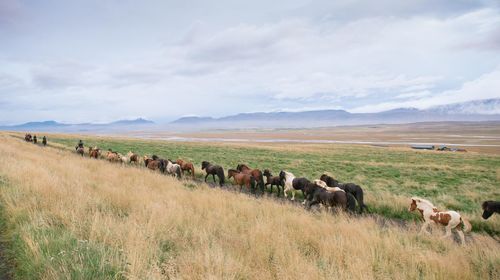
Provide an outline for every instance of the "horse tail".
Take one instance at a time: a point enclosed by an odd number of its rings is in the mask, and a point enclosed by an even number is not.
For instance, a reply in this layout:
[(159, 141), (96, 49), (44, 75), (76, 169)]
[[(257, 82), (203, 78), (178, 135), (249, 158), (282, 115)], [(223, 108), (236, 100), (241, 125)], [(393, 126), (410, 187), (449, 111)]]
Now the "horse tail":
[(265, 188), (265, 185), (263, 177), (263, 173), (259, 171), (259, 187), (262, 192), (264, 192)]
[(219, 178), (220, 182), (220, 186), (222, 186), (225, 182), (225, 176), (224, 171), (222, 167), (221, 167), (217, 169), (217, 175)]
[(364, 196), (363, 189), (359, 186), (357, 185), (358, 190), (356, 192), (356, 199), (359, 205), (360, 209), (360, 213), (363, 213), (363, 211), (365, 208), (367, 209), (366, 205), (364, 203)]
[(346, 192), (345, 193), (347, 197), (347, 208), (349, 212), (354, 213), (356, 208), (356, 200), (354, 196), (350, 193)]
[(192, 174), (193, 180), (195, 177), (195, 172), (194, 165), (191, 165), (190, 169)]
[(176, 169), (176, 173), (178, 178), (181, 179), (182, 175), (181, 172), (181, 168), (179, 165)]
[(256, 179), (252, 176), (250, 176), (250, 183), (252, 191), (255, 191)]
[(463, 226), (463, 232), (466, 233), (471, 231), (472, 230), (472, 226), (468, 220), (464, 218), (460, 217), (460, 221)]

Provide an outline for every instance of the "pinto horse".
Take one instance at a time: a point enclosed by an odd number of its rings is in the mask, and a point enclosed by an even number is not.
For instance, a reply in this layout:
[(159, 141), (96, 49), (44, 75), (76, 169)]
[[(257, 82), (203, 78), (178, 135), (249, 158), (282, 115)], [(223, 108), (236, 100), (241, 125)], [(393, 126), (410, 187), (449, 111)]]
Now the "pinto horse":
[(188, 171), (191, 175), (194, 180), (195, 176), (195, 172), (194, 165), (190, 162), (185, 161), (181, 159), (177, 159), (176, 163), (179, 165), (180, 165), (182, 173), (184, 173), (184, 171)]
[(182, 172), (180, 164), (174, 163), (169, 159), (168, 158), (165, 162), (165, 171), (167, 174), (175, 176), (176, 178), (181, 179), (182, 175), (181, 176)]
[(364, 208), (367, 208), (365, 204), (364, 203), (364, 195), (363, 190), (360, 186), (353, 183), (341, 183), (333, 178), (327, 175), (328, 174), (325, 174), (321, 175), (320, 180), (324, 182), (330, 187), (337, 187), (353, 195), (355, 198), (358, 204), (360, 209), (360, 213), (363, 213)]
[[(472, 227), (470, 223), (457, 212), (455, 211), (441, 211), (436, 208), (430, 201), (416, 197), (411, 197), (411, 203), (409, 209), (410, 212), (416, 210), (418, 210), (422, 217), (424, 221), (420, 233), (428, 233), (427, 229), (429, 225), (433, 222), (438, 225), (444, 226), (446, 229), (446, 233), (442, 238), (450, 237), (452, 233), (451, 230), (454, 229), (457, 231), (460, 237), (462, 245), (466, 244), (465, 243), (464, 232), (470, 232)], [(463, 226), (463, 230), (458, 227)]]
[(229, 169), (228, 172), (228, 178), (229, 180), (232, 176), (234, 178), (234, 182), (238, 185), (240, 186), (240, 193), (244, 184), (245, 185), (248, 191), (252, 193), (256, 192), (255, 191), (255, 187), (256, 181), (254, 177), (249, 174), (246, 174), (234, 169)]
[(221, 166), (217, 165), (213, 165), (209, 162), (207, 161), (203, 161), (201, 166), (203, 170), (207, 171), (206, 172), (205, 181), (206, 183), (208, 175), (212, 175), (214, 182), (216, 182), (215, 177), (215, 175), (217, 175), (219, 179), (219, 185), (222, 187), (225, 181), (225, 177), (223, 168)]
[[(271, 172), (267, 169), (265, 169), (263, 173), (263, 176), (265, 176), (267, 180), (267, 181), (265, 184), (265, 186), (270, 185), (270, 193), (274, 192), (273, 191), (273, 185), (276, 185), (277, 189), (277, 196), (279, 197), (281, 192), (284, 188), (284, 186), (283, 182), (280, 178), (279, 176), (272, 176)], [(282, 190), (280, 190), (280, 185), (282, 188)]]
[[(285, 183), (284, 184), (284, 194), (285, 198), (287, 198), (287, 194), (290, 190), (292, 192), (292, 196), (291, 201), (295, 200), (295, 191), (297, 190), (301, 190), (304, 197), (305, 197), (304, 191), (304, 187), (310, 182), (308, 179), (304, 178), (296, 178), (292, 173), (285, 171), (281, 170), (279, 174), (280, 180)], [(304, 199), (303, 204), (305, 204), (305, 200)]]
[(244, 164), (238, 164), (236, 169), (241, 172), (247, 174), (252, 175), (255, 179), (262, 193), (264, 193), (265, 186), (262, 172), (258, 169), (252, 169), (246, 165)]
[(487, 219), (495, 213), (500, 214), (500, 201), (485, 201), (482, 203), (483, 215), (482, 213), (482, 218), (486, 220)]

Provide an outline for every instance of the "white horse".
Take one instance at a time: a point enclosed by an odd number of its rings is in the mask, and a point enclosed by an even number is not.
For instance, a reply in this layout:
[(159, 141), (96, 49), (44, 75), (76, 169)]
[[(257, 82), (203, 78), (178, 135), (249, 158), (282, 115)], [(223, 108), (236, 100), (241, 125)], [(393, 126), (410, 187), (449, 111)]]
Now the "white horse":
[[(454, 229), (457, 231), (460, 237), (463, 246), (465, 243), (464, 232), (470, 232), (472, 227), (470, 223), (457, 212), (455, 211), (439, 211), (430, 201), (416, 197), (411, 197), (411, 204), (409, 208), (409, 212), (418, 209), (424, 220), (420, 233), (428, 233), (427, 229), (429, 225), (433, 222), (436, 224), (444, 226), (446, 229), (446, 234), (441, 238), (447, 238), (451, 236), (451, 230)], [(460, 229), (460, 225), (463, 225), (463, 231)]]
[(284, 181), (284, 195), (286, 199), (287, 197), (287, 193), (291, 191), (292, 192), (292, 196), (291, 201), (295, 200), (295, 190), (293, 187), (293, 179), (295, 179), (295, 175), (291, 173), (286, 171), (281, 170), (279, 175), (280, 179), (280, 180)]
[(181, 167), (179, 164), (173, 163), (169, 160), (166, 160), (166, 166), (165, 170), (168, 174), (173, 175), (178, 178), (180, 179), (181, 177), (181, 171), (182, 173)]
[(338, 187), (331, 187), (327, 186), (327, 185), (324, 181), (317, 179), (316, 179), (312, 182), (316, 185), (325, 189), (330, 192), (340, 191), (344, 192), (346, 192)]

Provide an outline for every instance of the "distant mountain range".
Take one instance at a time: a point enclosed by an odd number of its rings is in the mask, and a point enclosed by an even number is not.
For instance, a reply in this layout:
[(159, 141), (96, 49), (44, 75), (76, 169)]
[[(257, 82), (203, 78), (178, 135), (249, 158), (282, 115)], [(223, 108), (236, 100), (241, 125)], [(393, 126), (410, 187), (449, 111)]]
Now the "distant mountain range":
[(167, 124), (156, 124), (151, 121), (140, 118), (132, 120), (121, 120), (104, 124), (83, 123), (77, 124), (67, 124), (54, 121), (32, 122), (11, 126), (0, 126), (0, 130), (26, 131), (73, 132), (116, 133), (129, 131), (150, 130), (183, 131), (213, 129), (238, 129), (261, 128), (300, 128), (323, 127), (345, 125), (394, 124), (403, 123), (428, 122), (461, 121), (500, 121), (500, 98), (494, 99), (481, 100), (437, 106), (422, 110), (414, 108), (401, 108), (375, 113), (351, 113), (344, 110), (323, 110), (296, 112), (271, 112), (243, 113), (219, 118), (207, 117), (184, 117)]
[(245, 113), (218, 118), (206, 117), (186, 117), (175, 120), (171, 124), (175, 126), (183, 126), (190, 125), (205, 128), (291, 128), (318, 127), (344, 125), (354, 125), (388, 123), (389, 124), (421, 122), (454, 121), (500, 121), (500, 99), (487, 99), (432, 107), (428, 109), (422, 110), (414, 108), (401, 108), (375, 113), (351, 113), (344, 110), (323, 110), (296, 112), (271, 112)]
[(23, 131), (35, 131), (58, 132), (83, 132), (88, 131), (97, 132), (102, 131), (106, 132), (113, 131), (136, 130), (142, 128), (148, 127), (155, 124), (155, 123), (149, 120), (140, 118), (132, 120), (121, 120), (109, 123), (100, 124), (88, 123), (70, 124), (60, 123), (52, 120), (48, 121), (34, 122), (30, 122), (18, 125), (6, 126), (0, 126), (0, 130)]

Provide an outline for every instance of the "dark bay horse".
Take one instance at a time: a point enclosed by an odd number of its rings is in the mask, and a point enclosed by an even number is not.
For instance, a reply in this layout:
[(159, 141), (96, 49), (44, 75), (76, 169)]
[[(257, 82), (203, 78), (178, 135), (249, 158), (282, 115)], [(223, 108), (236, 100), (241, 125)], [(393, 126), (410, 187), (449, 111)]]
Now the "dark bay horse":
[(348, 201), (346, 193), (343, 191), (337, 191), (331, 192), (321, 187), (320, 187), (313, 183), (307, 183), (304, 187), (304, 192), (306, 196), (306, 208), (310, 209), (313, 205), (321, 203), (325, 207), (333, 209), (334, 207), (338, 208), (342, 210), (348, 210)]
[(241, 172), (247, 174), (248, 174), (254, 177), (262, 193), (264, 193), (265, 186), (264, 184), (263, 173), (258, 169), (252, 169), (246, 165), (244, 164), (238, 164), (236, 169)]
[(236, 184), (240, 186), (240, 193), (243, 185), (245, 185), (248, 191), (252, 193), (256, 192), (255, 191), (255, 187), (256, 181), (254, 177), (248, 174), (243, 173), (237, 170), (232, 169), (228, 169), (228, 178), (229, 180), (232, 176), (233, 177)]
[[(265, 184), (265, 186), (270, 185), (270, 193), (274, 192), (273, 191), (273, 186), (275, 185), (277, 188), (277, 195), (279, 198), (281, 191), (285, 190), (284, 189), (284, 184), (282, 180), (281, 180), (279, 176), (272, 176), (271, 172), (267, 169), (265, 169), (263, 173), (263, 176), (265, 176), (267, 181)], [(281, 189), (280, 191), (280, 187), (281, 185)]]
[(206, 183), (208, 175), (212, 175), (214, 182), (216, 182), (215, 177), (215, 175), (217, 175), (219, 179), (219, 185), (222, 187), (225, 181), (225, 177), (223, 168), (221, 166), (217, 165), (213, 165), (209, 162), (207, 161), (203, 161), (201, 166), (203, 170), (207, 171), (206, 172), (205, 181)]
[(149, 156), (144, 156), (144, 162), (146, 167), (151, 170), (158, 170), (162, 173), (166, 172), (165, 171), (165, 161), (161, 159), (160, 159), (155, 155), (153, 155), (152, 158), (147, 157)]
[(185, 161), (181, 159), (177, 159), (176, 163), (179, 165), (180, 165), (182, 173), (184, 173), (184, 171), (188, 171), (191, 175), (194, 180), (195, 176), (195, 171), (193, 163)]
[(500, 201), (484, 201), (482, 204), (483, 213), (482, 216), (483, 219), (487, 219), (495, 213), (500, 214)]
[(329, 187), (337, 187), (343, 190), (348, 193), (352, 194), (355, 198), (358, 204), (360, 209), (360, 213), (363, 213), (364, 208), (367, 208), (365, 204), (364, 203), (364, 195), (363, 190), (360, 186), (353, 183), (341, 183), (333, 178), (327, 175), (328, 174), (325, 174), (321, 175), (320, 180), (325, 182)]

